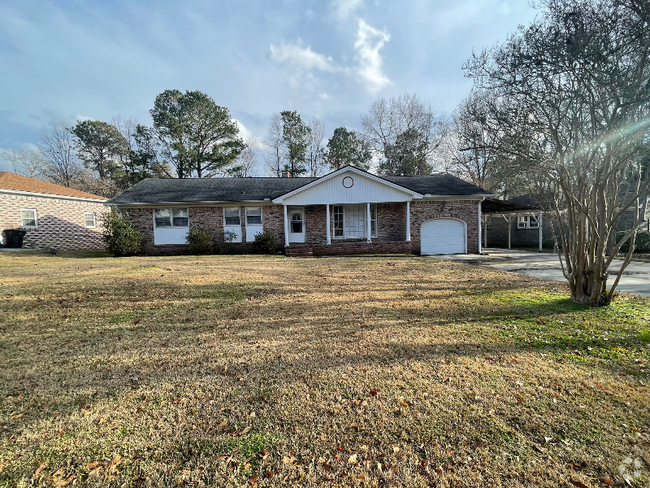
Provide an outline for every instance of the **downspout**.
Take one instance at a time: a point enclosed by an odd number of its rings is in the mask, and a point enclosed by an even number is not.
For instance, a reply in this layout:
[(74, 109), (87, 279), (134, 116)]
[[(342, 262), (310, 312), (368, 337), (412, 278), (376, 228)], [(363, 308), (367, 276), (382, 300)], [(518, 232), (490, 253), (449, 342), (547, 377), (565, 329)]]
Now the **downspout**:
[(482, 243), (481, 245), (482, 237), (482, 203), (486, 198), (484, 195), (480, 201), (479, 200), (478, 207), (478, 254), (482, 254)]

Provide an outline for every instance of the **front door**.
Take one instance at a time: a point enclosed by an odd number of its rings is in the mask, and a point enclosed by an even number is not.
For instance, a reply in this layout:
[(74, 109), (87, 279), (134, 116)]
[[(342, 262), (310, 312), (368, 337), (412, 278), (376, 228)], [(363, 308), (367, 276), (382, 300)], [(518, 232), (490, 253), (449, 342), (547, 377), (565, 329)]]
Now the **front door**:
[(289, 219), (289, 243), (305, 243), (305, 219), (304, 208), (290, 208), (288, 213)]

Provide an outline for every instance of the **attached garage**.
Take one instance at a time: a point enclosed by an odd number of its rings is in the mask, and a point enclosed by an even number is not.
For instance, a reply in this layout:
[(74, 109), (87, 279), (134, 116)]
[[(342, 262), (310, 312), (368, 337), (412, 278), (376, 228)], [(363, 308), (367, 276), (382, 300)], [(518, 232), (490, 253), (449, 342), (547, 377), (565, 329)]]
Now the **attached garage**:
[(449, 254), (462, 254), (467, 252), (466, 226), (465, 222), (457, 219), (447, 218), (441, 218), (424, 222), (421, 226), (420, 236), (421, 246), (421, 254), (426, 255)]

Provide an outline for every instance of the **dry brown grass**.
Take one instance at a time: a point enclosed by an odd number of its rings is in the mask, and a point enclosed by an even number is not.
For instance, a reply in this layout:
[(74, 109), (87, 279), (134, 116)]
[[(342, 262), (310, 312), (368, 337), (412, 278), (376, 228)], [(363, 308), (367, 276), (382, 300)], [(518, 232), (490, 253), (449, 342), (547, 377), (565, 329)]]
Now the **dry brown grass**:
[(649, 348), (642, 331), (650, 328), (650, 301), (625, 297), (608, 309), (591, 310), (569, 303), (562, 285), (433, 259), (391, 257), (306, 259), (254, 256), (100, 258), (0, 255), (1, 312), (0, 317), (0, 484), (8, 486), (52, 485), (117, 486), (161, 485), (276, 486), (551, 486), (604, 486), (624, 483), (618, 468), (627, 457), (640, 461), (643, 475), (631, 484), (645, 487), (650, 479), (650, 395), (647, 388)]

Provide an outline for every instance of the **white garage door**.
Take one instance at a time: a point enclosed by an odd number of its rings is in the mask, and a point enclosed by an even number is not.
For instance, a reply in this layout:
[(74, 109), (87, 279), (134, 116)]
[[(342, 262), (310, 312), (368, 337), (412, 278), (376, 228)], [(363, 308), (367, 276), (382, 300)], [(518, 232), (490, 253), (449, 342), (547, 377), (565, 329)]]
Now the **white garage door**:
[(466, 252), (465, 247), (466, 238), (465, 233), (465, 226), (463, 222), (455, 219), (436, 219), (422, 223), (421, 230), (421, 255), (449, 254), (457, 254)]

